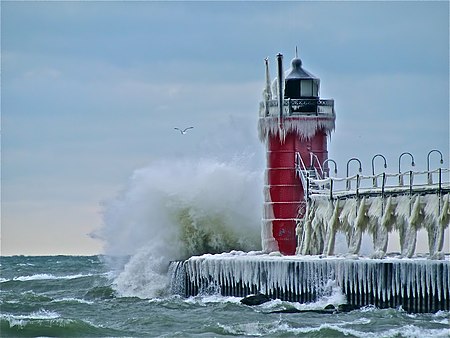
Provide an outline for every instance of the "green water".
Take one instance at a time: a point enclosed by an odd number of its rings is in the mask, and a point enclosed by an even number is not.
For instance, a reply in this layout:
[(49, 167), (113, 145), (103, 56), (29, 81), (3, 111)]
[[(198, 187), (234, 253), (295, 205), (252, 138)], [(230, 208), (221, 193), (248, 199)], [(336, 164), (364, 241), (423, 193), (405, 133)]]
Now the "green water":
[(213, 295), (185, 299), (168, 294), (160, 298), (146, 299), (135, 297), (122, 297), (116, 290), (114, 282), (118, 272), (112, 269), (103, 256), (76, 257), (72, 256), (55, 256), (43, 257), (15, 256), (1, 258), (0, 292), (1, 320), (0, 337), (42, 336), (57, 337), (219, 337), (227, 336), (248, 337), (427, 337), (446, 337), (450, 336), (448, 312), (441, 312), (434, 314), (408, 314), (400, 309), (378, 309), (371, 307), (346, 313), (334, 314), (300, 313), (270, 313), (276, 310), (302, 306), (312, 309), (316, 304), (292, 304), (275, 300), (256, 307), (241, 305), (238, 298)]

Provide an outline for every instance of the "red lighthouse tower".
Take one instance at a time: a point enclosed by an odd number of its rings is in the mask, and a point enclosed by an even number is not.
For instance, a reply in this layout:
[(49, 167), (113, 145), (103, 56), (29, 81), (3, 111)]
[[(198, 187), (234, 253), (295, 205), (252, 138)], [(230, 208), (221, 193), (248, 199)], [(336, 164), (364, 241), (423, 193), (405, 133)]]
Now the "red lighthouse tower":
[(306, 189), (297, 174), (296, 163), (300, 162), (310, 175), (323, 174), (326, 169), (321, 167), (327, 158), (327, 138), (335, 126), (334, 100), (319, 99), (320, 80), (302, 68), (302, 61), (296, 56), (293, 60), (284, 80), (282, 54), (277, 54), (277, 66), (278, 74), (271, 88), (268, 62), (266, 58), (266, 86), (263, 92), (263, 100), (260, 105), (260, 113), (258, 127), (260, 140), (265, 143), (266, 147), (267, 166), (265, 175), (264, 198), (265, 196), (262, 230), (262, 242), (263, 250), (267, 252), (278, 251), (286, 255), (294, 255), (296, 250), (296, 230), (297, 222), (304, 218), (305, 208), (304, 194)]

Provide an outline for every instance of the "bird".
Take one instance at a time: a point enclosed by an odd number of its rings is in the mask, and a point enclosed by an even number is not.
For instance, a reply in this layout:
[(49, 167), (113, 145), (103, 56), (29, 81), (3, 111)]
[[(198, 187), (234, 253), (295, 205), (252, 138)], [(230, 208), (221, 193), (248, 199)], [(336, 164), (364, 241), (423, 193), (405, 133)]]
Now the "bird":
[(188, 127), (184, 129), (183, 130), (176, 127), (173, 129), (180, 131), (181, 134), (184, 135), (187, 133), (187, 130), (195, 128), (193, 127)]

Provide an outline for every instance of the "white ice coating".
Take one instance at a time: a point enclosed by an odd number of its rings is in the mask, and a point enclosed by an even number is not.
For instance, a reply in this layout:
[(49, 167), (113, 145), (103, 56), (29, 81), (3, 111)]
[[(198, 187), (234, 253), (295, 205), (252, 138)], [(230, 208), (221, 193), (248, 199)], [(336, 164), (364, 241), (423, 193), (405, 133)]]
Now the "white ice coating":
[(392, 258), (386, 259), (371, 259), (367, 258), (349, 259), (345, 257), (299, 256), (276, 256), (258, 253), (231, 252), (217, 255), (207, 255), (192, 257), (183, 263), (183, 273), (187, 273), (190, 281), (201, 288), (212, 284), (239, 288), (239, 282), (243, 287), (256, 288), (259, 292), (270, 294), (277, 289), (284, 293), (288, 292), (300, 295), (306, 293), (315, 293), (320, 297), (330, 291), (325, 289), (330, 280), (334, 280), (337, 284), (347, 294), (358, 294), (362, 296), (371, 293), (380, 300), (388, 301), (393, 297), (415, 297), (436, 296), (439, 301), (448, 298), (450, 287), (450, 266), (448, 258), (442, 261), (423, 259)]
[[(273, 206), (269, 190), (270, 189), (264, 188), (264, 197), (263, 216), (261, 230), (261, 234), (262, 248), (263, 252), (272, 252), (279, 251), (278, 243), (273, 236), (273, 225), (272, 221), (274, 218)], [(268, 173), (269, 172), (265, 171), (264, 176), (264, 186), (268, 188)]]
[(349, 254), (358, 255), (361, 247), (361, 237), (364, 232), (369, 232), (373, 239), (374, 254), (372, 258), (384, 258), (387, 249), (389, 233), (395, 230), (399, 231), (401, 253), (402, 257), (412, 257), (415, 251), (417, 231), (423, 228), (428, 232), (428, 237), (430, 258), (441, 259), (445, 256), (443, 252), (444, 232), (450, 222), (449, 195), (434, 194), (422, 196), (418, 194), (384, 197), (379, 196), (375, 197), (350, 198), (343, 200), (331, 200), (319, 197), (312, 197), (304, 218), (297, 224), (298, 243), (297, 254), (308, 255), (324, 254), (328, 256), (333, 254), (336, 232), (341, 231), (346, 234)]
[(286, 134), (290, 132), (295, 132), (303, 140), (307, 140), (311, 138), (320, 130), (324, 130), (329, 135), (335, 128), (335, 115), (328, 116), (324, 115), (314, 116), (298, 115), (300, 116), (287, 116), (283, 118), (282, 125), (282, 129), (280, 129), (280, 125), (278, 117), (271, 116), (265, 117), (260, 117), (258, 123), (258, 131), (259, 139), (264, 142), (271, 136), (278, 137), (283, 140)]

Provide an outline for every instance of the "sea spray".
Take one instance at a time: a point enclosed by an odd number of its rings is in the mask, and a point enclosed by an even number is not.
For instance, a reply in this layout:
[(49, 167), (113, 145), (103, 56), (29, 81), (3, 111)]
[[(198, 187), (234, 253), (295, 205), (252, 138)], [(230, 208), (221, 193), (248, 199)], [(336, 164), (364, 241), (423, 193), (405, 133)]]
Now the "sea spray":
[(152, 246), (148, 247), (143, 247), (134, 254), (126, 264), (123, 270), (116, 278), (113, 284), (119, 295), (126, 297), (152, 298), (165, 296), (167, 291), (167, 258), (163, 256), (155, 256), (156, 250)]
[(104, 204), (103, 228), (96, 234), (105, 241), (105, 254), (115, 256), (130, 255), (129, 260), (119, 268), (114, 284), (120, 295), (150, 298), (162, 295), (167, 287), (166, 273), (170, 260), (185, 259), (193, 255), (241, 250), (247, 251), (260, 249), (260, 227), (262, 199), (262, 172), (248, 170), (237, 162), (225, 163), (209, 159), (195, 160), (184, 159), (172, 161), (158, 161), (145, 168), (136, 170), (131, 177), (126, 188), (114, 199)]

